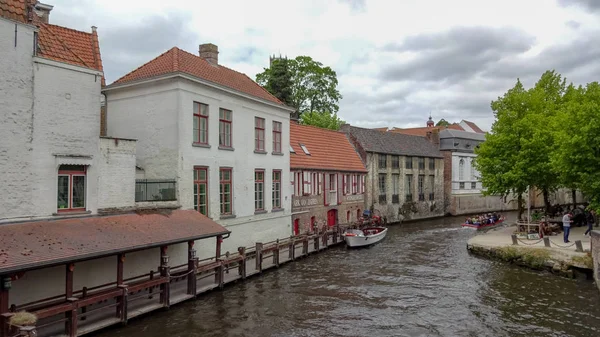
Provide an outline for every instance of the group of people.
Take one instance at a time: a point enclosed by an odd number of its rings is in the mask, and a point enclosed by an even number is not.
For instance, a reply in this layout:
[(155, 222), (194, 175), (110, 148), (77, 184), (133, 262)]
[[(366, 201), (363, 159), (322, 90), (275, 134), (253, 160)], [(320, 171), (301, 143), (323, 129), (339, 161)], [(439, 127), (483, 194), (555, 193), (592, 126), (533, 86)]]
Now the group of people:
[(498, 214), (494, 212), (495, 213), (490, 213), (482, 215), (480, 215), (476, 217), (466, 218), (466, 219), (465, 223), (469, 224), (478, 225), (482, 225), (495, 224), (500, 218)]
[[(574, 222), (573, 217), (573, 211), (568, 211), (564, 213), (562, 220), (563, 225), (564, 243), (570, 243), (569, 239), (570, 229), (573, 222)], [(585, 218), (585, 222), (587, 223), (587, 229), (585, 233), (584, 232), (584, 237), (590, 235), (590, 233), (593, 229), (594, 224), (597, 222), (596, 212), (590, 208), (586, 208), (583, 214)]]

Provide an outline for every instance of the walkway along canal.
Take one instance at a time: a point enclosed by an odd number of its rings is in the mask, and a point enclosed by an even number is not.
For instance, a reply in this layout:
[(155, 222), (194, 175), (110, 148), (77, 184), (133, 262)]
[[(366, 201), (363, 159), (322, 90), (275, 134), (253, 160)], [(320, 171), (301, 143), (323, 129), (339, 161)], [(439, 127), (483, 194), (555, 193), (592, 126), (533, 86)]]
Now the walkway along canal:
[(600, 295), (591, 281), (568, 279), (470, 255), (465, 248), (467, 240), (476, 233), (460, 228), (461, 217), (422, 221), (390, 227), (388, 237), (379, 244), (367, 249), (351, 250), (341, 246), (240, 283), (233, 284), (222, 291), (211, 292), (192, 301), (132, 321), (127, 326), (111, 328), (100, 333), (96, 337), (222, 336), (226, 337), (279, 336), (550, 336), (594, 336), (600, 334)]

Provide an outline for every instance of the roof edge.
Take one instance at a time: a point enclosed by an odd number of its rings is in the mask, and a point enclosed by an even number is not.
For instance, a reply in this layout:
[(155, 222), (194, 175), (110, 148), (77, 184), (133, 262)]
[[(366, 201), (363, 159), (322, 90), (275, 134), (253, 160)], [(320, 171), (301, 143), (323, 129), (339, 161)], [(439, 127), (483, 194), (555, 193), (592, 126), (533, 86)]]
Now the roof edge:
[(349, 170), (345, 168), (344, 169), (340, 168), (330, 168), (310, 167), (294, 166), (290, 166), (290, 170), (308, 170), (323, 171), (346, 172), (367, 173), (368, 173), (368, 169), (360, 170)]
[(278, 104), (274, 102), (251, 95), (242, 92), (238, 90), (215, 83), (190, 74), (185, 72), (178, 71), (176, 72), (168, 72), (168, 73), (136, 80), (130, 81), (123, 83), (112, 83), (102, 89), (102, 92), (127, 88), (152, 82), (154, 81), (180, 77), (204, 85), (254, 101), (260, 103), (273, 107), (288, 111), (291, 115), (296, 109), (283, 104)]

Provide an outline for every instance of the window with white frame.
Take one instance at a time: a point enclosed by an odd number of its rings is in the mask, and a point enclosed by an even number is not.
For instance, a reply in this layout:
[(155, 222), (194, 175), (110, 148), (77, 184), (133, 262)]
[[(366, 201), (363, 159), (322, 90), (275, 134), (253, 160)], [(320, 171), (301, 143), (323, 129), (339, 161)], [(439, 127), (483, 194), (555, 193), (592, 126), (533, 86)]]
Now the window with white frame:
[(265, 151), (265, 119), (263, 118), (255, 117), (255, 151)]
[(58, 212), (83, 211), (86, 209), (86, 166), (80, 165), (60, 165), (58, 173), (58, 181), (57, 206)]
[(264, 170), (255, 170), (255, 211), (260, 211), (264, 210)]
[(281, 170), (273, 170), (272, 179), (272, 205), (273, 209), (280, 209), (281, 207)]
[(208, 106), (209, 105), (197, 102), (193, 102), (193, 116), (194, 120), (193, 124), (194, 132), (194, 137), (193, 141), (197, 144), (208, 144)]
[(220, 108), (219, 113), (219, 146), (228, 148), (232, 148), (232, 111)]
[(311, 173), (307, 171), (303, 171), (302, 173), (303, 189), (302, 194), (304, 195), (308, 195), (312, 194), (312, 184), (311, 177), (312, 179)]
[[(352, 187), (352, 179), (350, 174), (345, 174), (343, 177), (344, 195), (348, 195), (352, 193), (351, 191), (352, 191), (351, 187)], [(353, 175), (352, 176), (353, 178)]]

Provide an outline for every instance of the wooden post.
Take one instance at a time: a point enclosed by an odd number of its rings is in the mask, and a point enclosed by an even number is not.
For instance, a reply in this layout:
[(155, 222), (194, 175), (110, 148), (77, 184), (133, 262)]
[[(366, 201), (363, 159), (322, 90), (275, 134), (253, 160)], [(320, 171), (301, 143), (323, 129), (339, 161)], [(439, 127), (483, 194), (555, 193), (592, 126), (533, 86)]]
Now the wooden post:
[(583, 252), (583, 248), (581, 240), (577, 240), (575, 241), (576, 251), (579, 252)]
[[(73, 278), (75, 265), (72, 263), (65, 265), (66, 276), (65, 289), (65, 300), (68, 301), (73, 297)], [(77, 310), (73, 310), (64, 313), (66, 318), (65, 325), (65, 334), (68, 336), (76, 336), (77, 316)], [(72, 316), (75, 315), (75, 318)]]
[(73, 277), (75, 265), (72, 263), (66, 265), (66, 272), (65, 293), (65, 300), (69, 298), (73, 297)]
[(0, 337), (8, 337), (8, 330), (9, 324), (8, 326), (9, 312), (9, 288), (11, 285), (11, 278), (3, 274), (0, 278)]
[[(121, 287), (123, 284), (123, 276), (124, 268), (125, 254), (118, 254), (117, 257), (117, 287)], [(124, 312), (126, 305), (126, 296), (120, 296), (117, 300), (118, 303), (116, 307), (116, 317), (121, 318), (123, 323)]]
[(120, 297), (120, 302), (118, 306), (116, 307), (118, 308), (117, 313), (117, 317), (121, 319), (121, 323), (126, 324), (128, 320), (128, 286), (126, 285), (118, 285), (118, 289), (119, 287), (121, 289), (123, 293)]
[(239, 263), (238, 271), (242, 278), (243, 279), (247, 278), (246, 277), (246, 262), (245, 247), (238, 247), (238, 252), (241, 257), (241, 261)]
[(517, 236), (514, 234), (511, 235), (512, 240), (512, 244), (514, 245), (518, 245)]
[(216, 238), (216, 259), (219, 259), (221, 255), (221, 246), (223, 241), (223, 237), (222, 235), (218, 235)]
[(263, 244), (258, 242), (256, 244), (256, 254), (255, 261), (256, 267), (255, 267), (258, 272), (262, 272), (262, 258), (263, 260), (262, 252)]
[[(69, 311), (65, 313), (66, 319), (67, 319), (65, 323), (65, 334), (70, 337), (76, 337), (77, 335), (77, 324), (78, 320), (77, 315), (77, 310), (76, 306), (72, 306), (74, 307)], [(73, 303), (79, 300), (77, 298), (69, 297), (66, 301)]]
[[(82, 292), (81, 299), (83, 299), (87, 297), (87, 291), (88, 291), (87, 287), (83, 287)], [(81, 306), (81, 313), (84, 314), (87, 312), (87, 306), (83, 306), (82, 308)], [(79, 319), (82, 321), (85, 321), (87, 317), (88, 316), (83, 316)]]
[(196, 272), (198, 263), (198, 259), (196, 256), (196, 250), (192, 247), (194, 247), (194, 241), (188, 241), (188, 261), (187, 290), (187, 294), (196, 295), (197, 284), (196, 279)]
[(320, 248), (319, 247), (319, 235), (315, 235), (314, 240), (314, 251), (317, 252), (318, 252)]
[[(152, 299), (153, 298), (153, 294), (154, 286), (153, 286), (148, 289), (149, 294), (148, 299)], [(152, 280), (154, 279), (154, 270), (151, 270), (149, 274), (149, 279)]]
[(161, 291), (160, 298), (160, 302), (164, 307), (169, 308), (170, 306), (170, 270), (168, 265), (169, 263), (169, 257), (167, 253), (168, 246), (162, 246), (161, 251), (160, 272), (162, 277), (166, 278), (166, 282), (162, 283), (160, 286)]
[(294, 260), (295, 258), (295, 238), (291, 237), (290, 239), (289, 248), (288, 255), (289, 253), (289, 258), (290, 260)]
[(308, 254), (308, 248), (309, 242), (308, 236), (304, 236), (303, 239), (303, 256), (307, 256)]
[(551, 247), (550, 240), (550, 238), (549, 237), (545, 237), (543, 238), (545, 247)]
[(117, 286), (123, 284), (124, 263), (125, 259), (125, 254), (118, 254), (117, 257)]
[(277, 267), (279, 267), (279, 254), (280, 256), (279, 249), (279, 239), (277, 239), (276, 242), (275, 250), (273, 252), (273, 264)]

